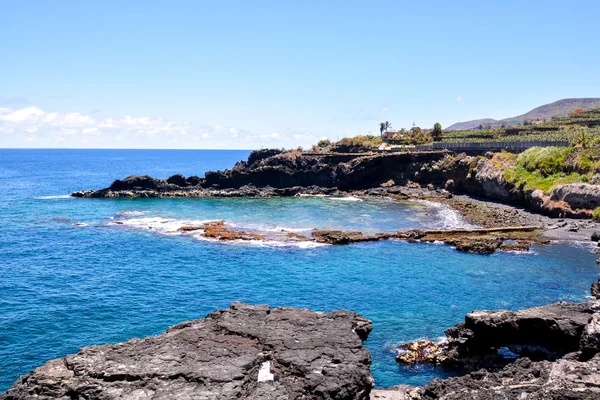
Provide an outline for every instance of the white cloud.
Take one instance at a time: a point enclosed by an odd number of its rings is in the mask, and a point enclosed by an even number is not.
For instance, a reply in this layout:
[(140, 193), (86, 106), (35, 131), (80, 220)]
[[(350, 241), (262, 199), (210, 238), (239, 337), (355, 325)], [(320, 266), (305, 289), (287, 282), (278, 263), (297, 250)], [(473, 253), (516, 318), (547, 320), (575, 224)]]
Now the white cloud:
[(91, 116), (83, 115), (79, 113), (69, 113), (64, 116), (61, 122), (63, 125), (74, 126), (78, 126), (91, 125), (97, 122)]
[(46, 111), (34, 106), (18, 109), (0, 108), (0, 147), (55, 147), (122, 148), (256, 148), (261, 146), (286, 147), (294, 148), (300, 145), (307, 146), (316, 138), (308, 132), (294, 131), (289, 128), (271, 133), (256, 133), (233, 126), (200, 124), (181, 121), (171, 121), (160, 118), (129, 115), (122, 117), (96, 117), (89, 113), (77, 112), (62, 112)]
[(456, 101), (457, 103), (461, 103), (463, 102), (463, 98), (459, 96), (457, 98), (456, 96)]
[(389, 111), (391, 109), (387, 106), (386, 106), (381, 109), (381, 113), (385, 113)]
[(19, 123), (23, 122), (36, 120), (45, 114), (42, 110), (34, 106), (10, 112), (10, 110), (4, 109), (4, 115), (0, 115), (0, 120), (9, 122), (14, 123)]

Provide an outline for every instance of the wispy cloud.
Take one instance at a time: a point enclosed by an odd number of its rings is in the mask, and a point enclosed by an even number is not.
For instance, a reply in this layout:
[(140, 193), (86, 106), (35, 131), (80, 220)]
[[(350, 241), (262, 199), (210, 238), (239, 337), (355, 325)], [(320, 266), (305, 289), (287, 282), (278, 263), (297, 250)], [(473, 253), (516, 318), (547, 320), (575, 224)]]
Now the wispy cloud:
[(456, 101), (457, 103), (461, 103), (463, 102), (463, 98), (459, 96), (457, 98), (456, 96)]
[(299, 132), (286, 129), (282, 132), (266, 133), (254, 133), (237, 127), (218, 124), (214, 125), (205, 125), (181, 121), (174, 121), (161, 118), (132, 116), (98, 118), (92, 115), (78, 112), (48, 112), (34, 106), (18, 109), (0, 108), (0, 144), (6, 147), (108, 147), (193, 148), (254, 148), (262, 146), (284, 147), (307, 146), (315, 138), (312, 134)]
[(385, 113), (389, 111), (391, 109), (387, 106), (385, 106), (381, 109), (381, 113)]

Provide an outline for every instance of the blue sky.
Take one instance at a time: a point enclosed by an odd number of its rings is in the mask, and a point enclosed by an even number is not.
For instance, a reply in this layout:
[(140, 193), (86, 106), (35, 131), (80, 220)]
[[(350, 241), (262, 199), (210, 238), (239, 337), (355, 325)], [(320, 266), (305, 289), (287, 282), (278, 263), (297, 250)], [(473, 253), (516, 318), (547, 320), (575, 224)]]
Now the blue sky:
[(598, 51), (600, 2), (583, 0), (576, 3), (561, 1), (361, 1), (7, 1), (0, 1), (0, 147), (233, 148), (287, 147), (306, 146), (325, 136), (332, 139), (378, 131), (379, 121), (390, 120), (395, 128), (412, 126), (413, 121), (423, 127), (485, 117), (502, 118), (521, 114), (539, 105), (568, 97), (600, 97), (600, 55)]

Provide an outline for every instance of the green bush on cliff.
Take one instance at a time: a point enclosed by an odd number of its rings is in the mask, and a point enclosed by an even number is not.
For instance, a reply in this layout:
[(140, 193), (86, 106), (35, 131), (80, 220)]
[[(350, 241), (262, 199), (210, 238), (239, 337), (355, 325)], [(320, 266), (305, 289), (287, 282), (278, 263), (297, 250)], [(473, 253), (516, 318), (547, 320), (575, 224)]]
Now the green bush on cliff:
[(344, 146), (361, 146), (365, 147), (370, 148), (378, 147), (382, 142), (382, 138), (377, 136), (370, 135), (366, 135), (362, 136), (360, 135), (352, 138), (344, 138), (337, 142), (336, 144)]
[(596, 221), (600, 221), (600, 207), (597, 207), (593, 210), (592, 215), (593, 219)]
[(595, 167), (586, 154), (580, 152), (587, 151), (582, 149), (549, 147), (543, 148), (534, 147), (527, 150), (519, 155), (515, 165), (509, 168), (504, 171), (504, 177), (506, 181), (511, 183), (526, 190), (532, 190), (541, 189), (548, 194), (554, 186), (561, 184), (576, 183), (589, 181), (590, 175)]
[(525, 151), (518, 156), (516, 166), (521, 167), (530, 172), (539, 171), (543, 176), (547, 176), (561, 172), (564, 170), (566, 158), (575, 152), (575, 148), (565, 147), (534, 147)]

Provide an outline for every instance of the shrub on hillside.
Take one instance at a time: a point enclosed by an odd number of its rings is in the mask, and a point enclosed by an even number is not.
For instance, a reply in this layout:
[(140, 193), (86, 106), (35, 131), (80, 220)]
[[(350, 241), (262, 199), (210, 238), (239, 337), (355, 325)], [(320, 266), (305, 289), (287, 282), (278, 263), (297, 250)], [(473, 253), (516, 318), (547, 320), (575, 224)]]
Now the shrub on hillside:
[(600, 221), (600, 207), (596, 207), (593, 211), (592, 216), (595, 221)]

